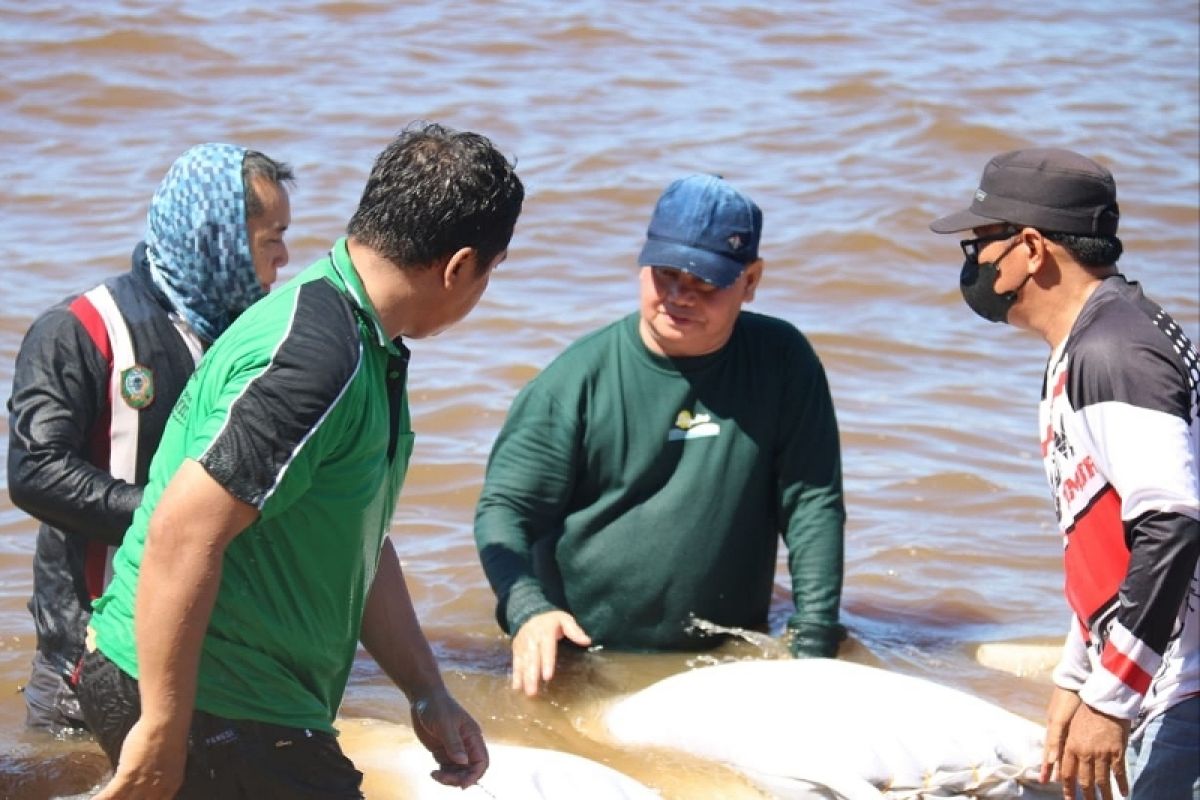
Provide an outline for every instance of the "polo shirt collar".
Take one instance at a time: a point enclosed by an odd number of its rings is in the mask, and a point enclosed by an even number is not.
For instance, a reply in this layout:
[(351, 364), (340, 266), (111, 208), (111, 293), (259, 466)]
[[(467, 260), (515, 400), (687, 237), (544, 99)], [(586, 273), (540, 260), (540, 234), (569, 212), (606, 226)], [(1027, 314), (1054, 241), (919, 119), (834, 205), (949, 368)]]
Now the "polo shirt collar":
[(347, 236), (338, 239), (331, 250), (330, 261), (333, 269), (342, 283), (345, 293), (360, 310), (373, 327), (379, 345), (396, 354), (402, 354), (403, 349), (398, 336), (396, 341), (389, 339), (369, 298), (348, 253)]

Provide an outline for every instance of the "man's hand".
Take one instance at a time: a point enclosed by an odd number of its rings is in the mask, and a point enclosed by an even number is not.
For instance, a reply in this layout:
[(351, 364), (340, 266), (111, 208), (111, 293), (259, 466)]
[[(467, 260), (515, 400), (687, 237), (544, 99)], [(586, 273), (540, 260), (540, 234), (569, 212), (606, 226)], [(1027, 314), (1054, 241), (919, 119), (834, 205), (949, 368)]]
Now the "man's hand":
[(1125, 754), (1130, 728), (1130, 721), (1105, 715), (1081, 703), (1068, 725), (1066, 741), (1063, 746), (1059, 771), (1063, 787), (1063, 798), (1074, 800), (1077, 783), (1083, 800), (1092, 800), (1096, 797), (1112, 800), (1111, 779), (1115, 779), (1121, 794), (1127, 796), (1129, 792), (1125, 761)]
[(558, 641), (564, 637), (580, 647), (588, 647), (592, 641), (572, 615), (564, 611), (556, 610), (535, 615), (524, 623), (513, 638), (513, 659), (512, 688), (523, 691), (529, 697), (536, 696), (542, 681), (548, 682), (552, 679), (555, 671)]
[(1044, 784), (1053, 777), (1055, 767), (1061, 765), (1062, 753), (1071, 721), (1081, 703), (1078, 693), (1055, 686), (1047, 710), (1046, 732), (1040, 780)]
[(95, 796), (95, 800), (171, 800), (183, 782), (186, 763), (186, 727), (182, 733), (156, 729), (144, 719), (139, 719), (131, 729), (122, 746), (118, 764), (112, 779), (106, 787)]
[(489, 766), (489, 757), (481, 730), (473, 718), (444, 690), (431, 696), (415, 699), (411, 712), (413, 728), (418, 738), (439, 763), (439, 768), (431, 773), (431, 777), (443, 784), (465, 789), (476, 783)]

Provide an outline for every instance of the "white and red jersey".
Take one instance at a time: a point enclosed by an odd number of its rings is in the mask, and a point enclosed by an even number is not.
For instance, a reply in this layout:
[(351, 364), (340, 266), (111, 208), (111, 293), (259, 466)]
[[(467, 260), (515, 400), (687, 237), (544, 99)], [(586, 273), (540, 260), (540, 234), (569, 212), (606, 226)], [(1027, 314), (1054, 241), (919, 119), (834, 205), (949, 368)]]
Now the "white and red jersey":
[(1200, 507), (1197, 464), (1200, 459), (1200, 366), (1195, 348), (1176, 322), (1143, 294), (1139, 285), (1119, 275), (1106, 279), (1085, 304), (1070, 333), (1049, 359), (1039, 412), (1044, 462), (1064, 540), (1065, 593), (1074, 617), (1055, 684), (1078, 692), (1085, 703), (1102, 713), (1141, 722), (1200, 691)]

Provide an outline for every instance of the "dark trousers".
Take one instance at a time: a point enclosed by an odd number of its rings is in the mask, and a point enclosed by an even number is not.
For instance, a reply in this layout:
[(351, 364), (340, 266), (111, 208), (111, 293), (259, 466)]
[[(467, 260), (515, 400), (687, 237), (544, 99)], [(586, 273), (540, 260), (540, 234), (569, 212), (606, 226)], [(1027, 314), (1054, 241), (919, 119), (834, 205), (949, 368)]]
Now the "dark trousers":
[(23, 691), (27, 711), (26, 726), (58, 736), (86, 733), (86, 728), (75, 692), (69, 677), (54, 667), (51, 661), (39, 651), (35, 651), (31, 669), (31, 676)]
[[(341, 750), (334, 736), (323, 731), (291, 728), (252, 721), (224, 719), (196, 709), (191, 722), (184, 785), (176, 796), (177, 800), (245, 799), (362, 800), (360, 788), (363, 776)], [(115, 769), (122, 745), (141, 712), (137, 682), (96, 650), (85, 655), (77, 691), (85, 720)]]

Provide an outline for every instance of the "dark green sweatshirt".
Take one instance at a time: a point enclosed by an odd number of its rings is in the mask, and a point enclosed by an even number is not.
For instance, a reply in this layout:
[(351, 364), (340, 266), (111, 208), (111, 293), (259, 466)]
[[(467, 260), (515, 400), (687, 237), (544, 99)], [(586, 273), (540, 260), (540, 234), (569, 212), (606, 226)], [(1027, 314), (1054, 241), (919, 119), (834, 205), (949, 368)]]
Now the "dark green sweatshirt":
[(763, 626), (767, 620), (780, 534), (786, 542), (796, 611), (789, 620), (797, 655), (834, 655), (842, 630), (837, 623), (842, 582), (844, 510), (837, 425), (824, 370), (804, 335), (783, 320), (743, 311), (726, 346), (711, 355), (676, 360), (651, 353), (640, 340), (636, 313), (578, 340), (519, 392), (492, 451), (474, 523), (483, 568), (499, 599), (497, 619), (512, 634), (531, 616), (557, 607), (571, 612), (596, 644), (621, 649), (690, 649), (711, 646), (712, 639), (687, 629), (692, 617), (727, 626)]

